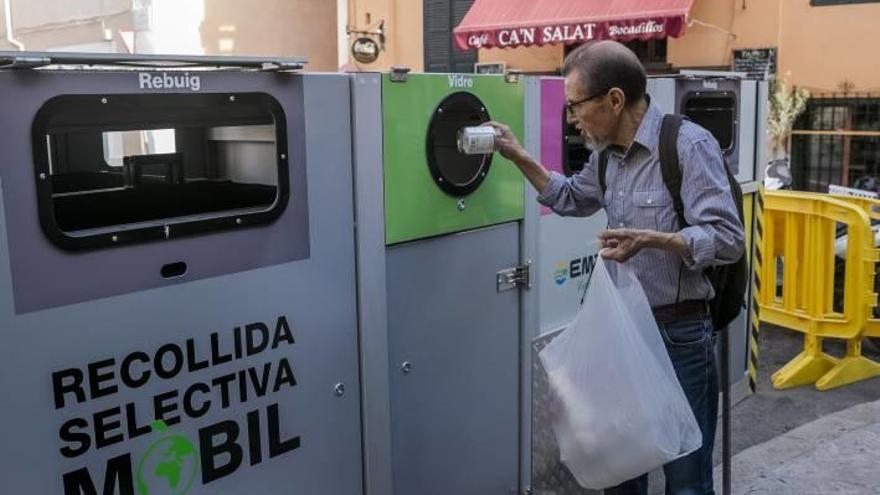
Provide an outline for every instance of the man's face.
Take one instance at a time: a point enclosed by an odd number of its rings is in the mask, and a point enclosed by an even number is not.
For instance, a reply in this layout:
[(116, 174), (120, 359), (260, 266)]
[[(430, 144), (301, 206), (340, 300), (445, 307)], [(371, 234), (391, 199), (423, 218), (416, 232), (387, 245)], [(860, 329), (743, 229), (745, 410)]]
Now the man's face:
[(617, 124), (618, 116), (608, 101), (608, 88), (588, 88), (582, 83), (579, 73), (575, 71), (564, 77), (564, 85), (567, 107), (567, 121), (578, 128), (587, 148), (595, 152), (599, 152), (603, 150), (609, 145), (613, 130)]

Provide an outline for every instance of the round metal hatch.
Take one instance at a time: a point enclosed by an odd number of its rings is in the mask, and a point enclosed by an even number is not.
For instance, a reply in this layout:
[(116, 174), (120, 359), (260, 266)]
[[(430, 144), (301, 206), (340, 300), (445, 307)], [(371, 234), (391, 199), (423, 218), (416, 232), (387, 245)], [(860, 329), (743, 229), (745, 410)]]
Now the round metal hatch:
[(463, 127), (479, 125), (491, 119), (482, 101), (470, 92), (456, 92), (443, 99), (435, 110), (428, 127), (426, 146), (427, 160), (430, 172), (436, 184), (446, 193), (455, 197), (461, 197), (470, 194), (478, 188), (485, 178), (491, 164), (493, 154), (481, 155), (467, 155), (459, 152), (457, 144), (457, 131)]

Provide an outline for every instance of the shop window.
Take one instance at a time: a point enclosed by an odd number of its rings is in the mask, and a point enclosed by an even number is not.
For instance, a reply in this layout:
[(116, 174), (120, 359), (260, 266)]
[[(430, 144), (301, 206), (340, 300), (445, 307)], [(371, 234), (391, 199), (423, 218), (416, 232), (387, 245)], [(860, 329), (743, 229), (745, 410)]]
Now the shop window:
[(633, 51), (646, 66), (652, 64), (665, 64), (667, 61), (667, 39), (654, 39), (652, 40), (634, 40), (623, 43)]
[(800, 190), (827, 192), (830, 184), (853, 187), (867, 178), (880, 178), (880, 98), (868, 96), (860, 97), (844, 94), (838, 95), (817, 95), (810, 99), (804, 112), (796, 121), (791, 140), (791, 160), (793, 188)]
[(452, 32), (454, 28), (458, 26), (473, 4), (475, 0), (423, 0), (423, 17), (424, 32), (423, 38), (424, 52), (424, 62), (425, 72), (435, 72), (470, 73), (474, 71), (474, 64), (478, 61), (477, 50), (460, 51), (453, 47), (454, 39)]
[(44, 104), (34, 123), (34, 145), (41, 224), (48, 237), (63, 248), (81, 249), (168, 238), (226, 228), (238, 228), (265, 223), (277, 217), (287, 203), (286, 127), (283, 113), (274, 98), (263, 94), (221, 95), (217, 94), (151, 94), (98, 96), (74, 95), (57, 97)]
[[(667, 39), (655, 39), (653, 40), (634, 40), (623, 43), (634, 52), (642, 63), (649, 74), (657, 72), (668, 72), (671, 67), (667, 61)], [(565, 45), (564, 50), (564, 56), (566, 56), (581, 44), (575, 44), (571, 45)]]

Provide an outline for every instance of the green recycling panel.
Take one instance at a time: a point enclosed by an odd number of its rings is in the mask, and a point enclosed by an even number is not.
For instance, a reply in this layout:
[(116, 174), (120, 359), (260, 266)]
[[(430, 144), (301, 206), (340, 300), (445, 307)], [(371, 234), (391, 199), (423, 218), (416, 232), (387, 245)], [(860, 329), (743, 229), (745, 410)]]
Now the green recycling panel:
[(524, 214), (524, 179), (514, 164), (495, 153), (490, 162), (481, 156), (459, 154), (454, 145), (455, 131), (462, 125), (474, 125), (489, 118), (509, 125), (522, 142), (523, 136), (523, 83), (518, 79), (514, 83), (499, 75), (427, 74), (409, 75), (404, 82), (393, 82), (390, 74), (385, 74), (382, 87), (383, 113), (384, 180), (386, 243), (391, 244), (456, 232), (522, 219)]

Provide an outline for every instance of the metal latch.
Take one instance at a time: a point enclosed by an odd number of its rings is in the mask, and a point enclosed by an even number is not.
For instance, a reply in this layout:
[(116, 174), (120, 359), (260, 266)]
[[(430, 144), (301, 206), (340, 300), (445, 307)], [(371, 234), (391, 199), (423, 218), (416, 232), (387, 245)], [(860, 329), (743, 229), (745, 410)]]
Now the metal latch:
[(391, 69), (390, 78), (391, 82), (406, 82), (408, 78), (408, 74), (411, 69), (407, 67), (399, 66), (392, 66)]
[(519, 287), (531, 288), (531, 283), (530, 268), (533, 261), (529, 260), (524, 265), (510, 268), (500, 271), (496, 275), (496, 280), (497, 292), (504, 292)]
[(506, 83), (514, 84), (519, 83), (524, 73), (520, 70), (511, 69), (506, 72), (504, 78)]

